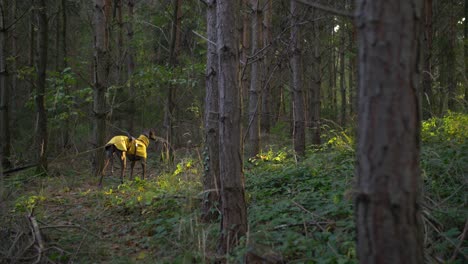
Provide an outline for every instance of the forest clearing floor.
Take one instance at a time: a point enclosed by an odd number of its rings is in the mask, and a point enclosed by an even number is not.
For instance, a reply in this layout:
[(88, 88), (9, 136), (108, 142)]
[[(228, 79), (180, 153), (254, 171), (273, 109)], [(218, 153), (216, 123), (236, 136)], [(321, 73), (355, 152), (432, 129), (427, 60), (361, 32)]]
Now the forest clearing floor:
[[(98, 179), (90, 174), (90, 169), (78, 170), (90, 165), (83, 163), (52, 164), (48, 176), (35, 175), (33, 169), (6, 177), (5, 183), (8, 197), (8, 214), (1, 217), (0, 242), (0, 263), (35, 263), (41, 246), (41, 263), (209, 263), (219, 258), (215, 254), (219, 228), (219, 223), (201, 223), (199, 210), (202, 196), (201, 176), (203, 171), (201, 158), (195, 155), (182, 157), (175, 166), (165, 166), (149, 159), (149, 180), (142, 180), (137, 177), (120, 184), (117, 176), (105, 178), (102, 190), (97, 188)], [(232, 263), (244, 262), (257, 263), (356, 263), (354, 210), (353, 205), (355, 156), (353, 139), (343, 131), (331, 134), (320, 148), (310, 148), (305, 159), (298, 163), (289, 148), (271, 147), (256, 158), (245, 161), (246, 198), (248, 206), (249, 234), (227, 259)], [(421, 164), (424, 183), (423, 220), (425, 236), (426, 263), (467, 263), (468, 245), (466, 239), (468, 214), (467, 209), (468, 195), (466, 191), (468, 166), (467, 115), (450, 115), (446, 118), (430, 120), (423, 124), (423, 144)], [(35, 236), (33, 221), (37, 221), (42, 238)]]

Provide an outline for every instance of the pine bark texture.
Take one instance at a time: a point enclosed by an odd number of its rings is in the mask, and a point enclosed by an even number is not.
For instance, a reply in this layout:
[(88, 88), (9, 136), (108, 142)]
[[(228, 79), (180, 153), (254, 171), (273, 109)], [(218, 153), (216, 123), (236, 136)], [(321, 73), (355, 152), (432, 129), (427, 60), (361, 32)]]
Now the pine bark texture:
[(340, 25), (340, 51), (339, 55), (340, 81), (340, 94), (341, 100), (340, 123), (342, 127), (346, 127), (347, 115), (346, 85), (345, 76), (346, 76), (345, 71), (345, 47), (346, 43), (345, 38), (346, 40), (345, 24), (343, 20)]
[[(312, 76), (312, 81), (310, 87), (310, 101), (309, 120), (311, 128), (311, 138), (312, 144), (317, 145), (321, 144), (320, 118), (321, 102), (321, 63), (320, 40), (320, 36), (319, 21), (314, 21), (312, 26), (313, 28), (313, 46), (312, 53), (313, 51)], [(313, 14), (317, 14), (316, 10)], [(318, 16), (314, 15), (314, 18)]]
[(131, 117), (129, 121), (129, 133), (134, 134), (134, 118), (136, 111), (136, 104), (135, 100), (136, 94), (135, 88), (133, 80), (133, 76), (135, 69), (135, 59), (134, 37), (134, 32), (133, 28), (134, 20), (134, 10), (135, 0), (127, 0), (128, 16), (128, 20), (126, 24), (127, 34), (128, 47), (127, 54), (127, 71), (129, 80), (128, 81), (129, 85), (130, 103), (130, 109)]
[[(270, 84), (269, 75), (272, 75), (271, 71), (273, 70), (272, 63), (272, 53), (266, 53), (265, 56), (263, 66), (264, 71), (262, 84), (263, 82), (261, 101), (261, 108), (260, 129), (262, 134), (269, 134), (271, 129), (272, 121), (272, 88)], [(263, 47), (271, 46), (272, 38), (272, 25), (273, 9), (272, 0), (267, 0), (264, 4), (263, 14), (263, 25), (262, 29), (263, 41)]]
[(259, 114), (261, 110), (260, 107), (261, 84), (262, 60), (262, 55), (255, 56), (262, 47), (262, 20), (261, 0), (251, 0), (251, 6), (253, 14), (251, 28), (252, 32), (251, 49), (253, 60), (251, 64), (250, 86), (249, 93), (249, 115), (248, 132), (249, 136), (248, 157), (255, 157), (260, 151), (260, 125)]
[(305, 120), (304, 101), (302, 77), (302, 67), (301, 65), (302, 53), (299, 34), (300, 34), (298, 15), (298, 3), (294, 0), (290, 0), (291, 24), (291, 29), (290, 42), (291, 54), (290, 63), (292, 72), (291, 83), (293, 106), (293, 136), (294, 150), (298, 156), (305, 156)]
[(94, 74), (93, 109), (94, 115), (94, 132), (95, 144), (97, 148), (95, 152), (94, 163), (96, 175), (101, 175), (104, 163), (104, 151), (102, 147), (105, 145), (106, 135), (106, 122), (108, 111), (105, 96), (108, 87), (109, 71), (109, 39), (108, 24), (110, 5), (110, 0), (94, 0), (94, 22), (95, 32), (94, 55), (94, 63), (95, 67)]
[(422, 110), (423, 118), (426, 119), (432, 117), (433, 109), (433, 103), (432, 80), (433, 76), (432, 71), (432, 51), (433, 37), (432, 18), (433, 20), (432, 0), (424, 0), (424, 38), (423, 38), (425, 46), (423, 52), (424, 55), (423, 60), (422, 85)]
[(420, 119), (418, 86), (419, 82), (419, 54), (420, 27), (423, 8), (423, 0), (399, 0), (395, 1), (377, 0), (357, 0), (356, 19), (358, 31), (360, 96), (359, 103), (357, 190), (355, 203), (357, 236), (357, 250), (360, 263), (424, 263), (421, 221), (421, 181), (419, 164), (420, 152)]
[(7, 15), (8, 13), (6, 4), (3, 0), (0, 3), (0, 140), (1, 144), (0, 153), (1, 157), (2, 157), (0, 161), (5, 168), (10, 166), (9, 156), (10, 158), (10, 123), (9, 104), (10, 96), (8, 82), (8, 73), (6, 61), (7, 59), (7, 28), (6, 30)]
[(217, 34), (216, 23), (216, 0), (212, 0), (208, 3), (207, 12), (207, 37), (210, 41), (207, 44), (206, 86), (204, 122), (205, 130), (204, 177), (203, 181), (204, 193), (202, 204), (202, 220), (207, 222), (218, 219), (220, 202), (219, 195), (220, 188), (219, 167), (219, 128), (218, 124), (219, 118), (219, 109), (218, 72), (218, 59), (216, 47)]
[(221, 235), (218, 250), (220, 254), (228, 253), (239, 243), (239, 239), (247, 233), (247, 215), (245, 199), (245, 193), (242, 166), (240, 115), (240, 100), (238, 82), (237, 47), (238, 43), (237, 39), (235, 26), (236, 6), (234, 1), (219, 1), (217, 4), (217, 34), (218, 74), (220, 117), (219, 123), (220, 143), (220, 171), (222, 208)]
[(46, 0), (35, 0), (36, 14), (36, 21), (38, 28), (36, 54), (36, 61), (35, 65), (36, 71), (36, 96), (35, 98), (38, 128), (36, 137), (38, 166), (38, 171), (47, 171), (48, 164), (47, 159), (48, 136), (47, 127), (47, 116), (45, 104), (46, 75), (48, 47), (48, 22), (46, 4)]

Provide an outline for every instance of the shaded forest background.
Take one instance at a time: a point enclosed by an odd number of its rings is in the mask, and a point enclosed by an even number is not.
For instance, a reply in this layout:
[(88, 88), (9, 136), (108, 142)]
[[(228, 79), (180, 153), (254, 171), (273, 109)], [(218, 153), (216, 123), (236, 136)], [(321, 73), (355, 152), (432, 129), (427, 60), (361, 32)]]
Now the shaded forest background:
[[(206, 111), (206, 84), (211, 76), (207, 64), (209, 45), (206, 14), (211, 1), (155, 0), (110, 0), (100, 1), (44, 0), (28, 1), (2, 0), (0, 7), (0, 93), (2, 165), (5, 172), (30, 165), (38, 168), (5, 174), (3, 185), (8, 214), (3, 220), (7, 223), (10, 248), (0, 248), (1, 256), (11, 258), (34, 255), (19, 235), (29, 224), (14, 220), (25, 211), (31, 217), (34, 211), (42, 226), (50, 226), (48, 258), (57, 262), (98, 260), (107, 261), (162, 261), (196, 262), (213, 260), (219, 224), (200, 222), (200, 205), (209, 154), (206, 132), (214, 113)], [(238, 37), (238, 77), (241, 111), (241, 137), (251, 241), (233, 253), (231, 260), (282, 262), (316, 260), (332, 263), (356, 263), (354, 240), (352, 197), (359, 92), (357, 32), (353, 17), (354, 1), (297, 1), (298, 11), (291, 13), (290, 1), (276, 0), (250, 1), (235, 1), (235, 33)], [(420, 90), (422, 126), (422, 165), (424, 182), (426, 259), (432, 262), (450, 261), (463, 264), (468, 253), (465, 239), (467, 231), (466, 190), (468, 78), (467, 3), (461, 0), (424, 0), (424, 11), (421, 15)], [(155, 128), (159, 140), (149, 148), (149, 181), (138, 179), (119, 185), (114, 177), (106, 177), (105, 191), (96, 191), (97, 179), (94, 175), (100, 168), (94, 151), (104, 145), (95, 128), (99, 118), (106, 123), (101, 135), (106, 139), (119, 134), (138, 136), (144, 129)], [(102, 3), (103, 27), (97, 30), (96, 6)], [(102, 246), (91, 244), (96, 235)], [(73, 209), (77, 204), (83, 211)], [(103, 224), (91, 223), (97, 219)], [(119, 218), (114, 224), (109, 220)]]

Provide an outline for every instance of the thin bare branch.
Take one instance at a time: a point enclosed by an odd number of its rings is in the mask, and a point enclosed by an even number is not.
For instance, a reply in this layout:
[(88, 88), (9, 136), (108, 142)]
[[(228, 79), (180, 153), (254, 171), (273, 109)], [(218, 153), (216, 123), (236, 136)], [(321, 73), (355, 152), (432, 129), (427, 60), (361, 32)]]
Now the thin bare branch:
[(309, 6), (320, 10), (344, 17), (353, 18), (354, 16), (353, 14), (345, 10), (341, 10), (337, 9), (327, 6), (323, 5), (311, 0), (295, 0), (298, 2)]

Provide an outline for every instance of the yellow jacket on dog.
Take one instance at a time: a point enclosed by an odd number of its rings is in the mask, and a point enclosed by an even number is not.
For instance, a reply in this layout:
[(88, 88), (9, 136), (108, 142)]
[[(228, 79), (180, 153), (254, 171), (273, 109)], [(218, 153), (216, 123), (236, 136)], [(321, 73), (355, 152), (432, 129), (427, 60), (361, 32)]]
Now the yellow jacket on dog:
[(147, 152), (146, 150), (149, 144), (149, 139), (144, 135), (140, 135), (138, 138), (130, 142), (130, 146), (128, 152), (127, 150), (127, 155), (133, 155), (145, 158), (146, 160), (147, 156)]
[(129, 137), (125, 136), (114, 136), (106, 145), (106, 146), (113, 145), (119, 150), (123, 152), (127, 152), (130, 148), (131, 145)]
[(123, 152), (127, 152), (127, 155), (133, 155), (145, 158), (146, 160), (147, 156), (147, 152), (146, 150), (149, 144), (149, 139), (144, 135), (140, 135), (137, 139), (131, 140), (129, 137), (125, 136), (116, 136), (111, 139), (106, 145), (106, 146), (113, 145), (119, 150)]

